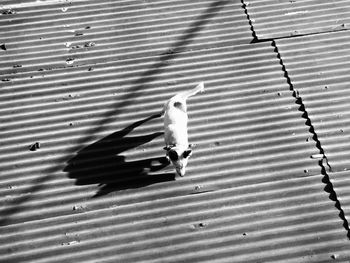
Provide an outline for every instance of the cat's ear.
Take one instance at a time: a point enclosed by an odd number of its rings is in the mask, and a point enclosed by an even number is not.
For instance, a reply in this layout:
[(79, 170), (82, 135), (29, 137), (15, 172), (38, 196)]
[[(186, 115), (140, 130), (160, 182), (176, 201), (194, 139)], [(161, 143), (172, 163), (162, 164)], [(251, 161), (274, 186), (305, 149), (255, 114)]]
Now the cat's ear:
[(188, 149), (184, 151), (183, 156), (185, 158), (187, 158), (191, 156), (192, 154), (192, 149)]
[(171, 148), (172, 147), (168, 145), (168, 146), (163, 147), (163, 148), (165, 151), (169, 151)]

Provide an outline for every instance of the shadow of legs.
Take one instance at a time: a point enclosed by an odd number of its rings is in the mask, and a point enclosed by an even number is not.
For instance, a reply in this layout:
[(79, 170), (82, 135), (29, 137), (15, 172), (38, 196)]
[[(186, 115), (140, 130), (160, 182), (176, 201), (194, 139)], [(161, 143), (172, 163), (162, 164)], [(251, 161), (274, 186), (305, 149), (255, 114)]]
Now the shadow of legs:
[(110, 135), (90, 145), (78, 152), (76, 156), (67, 162), (69, 163), (64, 170), (69, 173), (69, 177), (75, 179), (77, 185), (82, 185), (97, 184), (100, 188), (98, 192), (95, 196), (100, 196), (112, 192), (132, 188), (137, 188), (160, 182), (175, 180), (175, 174), (154, 174), (168, 165), (168, 163), (165, 157), (150, 158), (129, 162), (125, 161), (125, 157), (122, 153), (141, 145), (149, 142), (163, 134), (162, 132), (158, 132), (146, 135), (129, 137), (127, 135), (137, 127), (154, 118), (160, 117), (157, 115), (152, 115), (152, 116), (134, 123), (125, 128)]

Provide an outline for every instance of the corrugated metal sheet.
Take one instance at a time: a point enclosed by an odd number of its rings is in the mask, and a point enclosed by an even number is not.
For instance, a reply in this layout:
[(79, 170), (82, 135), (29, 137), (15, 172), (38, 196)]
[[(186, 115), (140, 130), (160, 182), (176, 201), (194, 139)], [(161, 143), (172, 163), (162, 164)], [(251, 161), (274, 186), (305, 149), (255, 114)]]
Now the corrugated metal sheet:
[(330, 172), (330, 179), (336, 190), (337, 196), (344, 212), (344, 215), (347, 220), (347, 222), (350, 222), (350, 194), (349, 190), (350, 180), (350, 176), (348, 171), (341, 171), (339, 172)]
[[(8, 27), (9, 34), (0, 51), (8, 60), (2, 64), (0, 152), (1, 177), (0, 184), (1, 211), (0, 260), (4, 262), (252, 262), (260, 261), (279, 262), (328, 262), (334, 259), (340, 261), (350, 259), (349, 242), (337, 210), (325, 191), (318, 160), (309, 157), (319, 153), (300, 108), (293, 97), (278, 58), (271, 43), (244, 44), (252, 41), (249, 25), (239, 1), (203, 1), (192, 3), (181, 1), (128, 1), (95, 3), (91, 1), (57, 2), (42, 2), (38, 7), (29, 1), (22, 1), (22, 7), (13, 7), (1, 18), (14, 20), (14, 27)], [(162, 122), (153, 115), (161, 110), (163, 102), (177, 92), (190, 88), (200, 81), (205, 81), (206, 91), (189, 100), (189, 127), (190, 141), (197, 144), (185, 178), (175, 178), (173, 169), (163, 165)], [(67, 56), (58, 54), (55, 47), (60, 31), (50, 31), (54, 22), (57, 26), (73, 21), (86, 30), (111, 25), (127, 24), (143, 16), (141, 31), (155, 32), (157, 26), (166, 28), (170, 37), (165, 43), (153, 33), (142, 35), (141, 41), (154, 40), (150, 45), (140, 46), (133, 40), (135, 25), (124, 32), (131, 42), (113, 42), (113, 31), (101, 32), (107, 43), (93, 54), (92, 49), (98, 47), (98, 37), (84, 40), (97, 44), (76, 49), (82, 57), (67, 61)], [(25, 46), (26, 39), (40, 26), (43, 34), (51, 34), (52, 46), (45, 50), (44, 46), (28, 38), (29, 47)], [(224, 12), (227, 22), (218, 22), (220, 29), (205, 31)], [(187, 20), (183, 17), (177, 25), (178, 15), (189, 10), (194, 13)], [(28, 28), (23, 40), (18, 34)], [(52, 13), (56, 7), (59, 12), (59, 19)], [(109, 18), (104, 12), (120, 14)], [(82, 21), (88, 16), (89, 25)], [(22, 15), (22, 21), (14, 15)], [(157, 17), (164, 11), (162, 18)]]
[(278, 40), (277, 43), (278, 47), (294, 88), (297, 90), (302, 98), (322, 145), (326, 152), (331, 167), (333, 171), (340, 171), (350, 169), (350, 146), (349, 142), (350, 134), (350, 122), (349, 115), (350, 107), (348, 101), (350, 94), (348, 88), (350, 82), (349, 78), (350, 66), (347, 62), (350, 55), (350, 32), (341, 32), (339, 33), (332, 33), (309, 36), (294, 39)]
[(334, 0), (332, 1), (322, 0), (243, 0), (251, 21), (252, 27), (258, 40), (313, 34), (323, 32), (336, 31), (340, 31), (349, 29), (350, 16), (350, 2), (346, 0)]
[(178, 196), (170, 199), (154, 200), (131, 205), (118, 205), (105, 209), (20, 224), (6, 227), (7, 234), (2, 231), (1, 239), (2, 243), (1, 252), (8, 256), (2, 256), (4, 262), (19, 262), (23, 261), (40, 262), (130, 262), (255, 262), (331, 262), (333, 257), (341, 261), (346, 259), (349, 251), (343, 230), (339, 227), (339, 221), (322, 190), (321, 176), (310, 177), (292, 179), (285, 182), (279, 181), (242, 187), (223, 189), (207, 193)]
[(183, 1), (129, 1), (87, 1), (51, 2), (39, 6), (11, 5), (1, 10), (13, 10), (14, 14), (2, 15), (0, 24), (1, 40), (6, 46), (7, 50), (3, 52), (0, 64), (0, 69), (6, 73), (23, 72), (38, 70), (44, 71), (69, 66), (77, 66), (117, 60), (134, 57), (176, 53), (186, 50), (201, 49), (213, 47), (246, 43), (251, 36), (251, 31), (247, 26), (247, 22), (239, 1), (222, 0), (218, 1), (199, 1), (193, 2)]
[(350, 69), (349, 61), (350, 51), (350, 32), (329, 33), (292, 39), (278, 40), (277, 44), (283, 60), (294, 88), (301, 96), (325, 154), (327, 158), (330, 180), (335, 182), (335, 190), (339, 199), (344, 207), (345, 215), (349, 218), (350, 211), (348, 203), (350, 188), (349, 180), (344, 175), (348, 174), (346, 171), (350, 169), (350, 134), (349, 101), (350, 93), (348, 88), (350, 81), (349, 77)]

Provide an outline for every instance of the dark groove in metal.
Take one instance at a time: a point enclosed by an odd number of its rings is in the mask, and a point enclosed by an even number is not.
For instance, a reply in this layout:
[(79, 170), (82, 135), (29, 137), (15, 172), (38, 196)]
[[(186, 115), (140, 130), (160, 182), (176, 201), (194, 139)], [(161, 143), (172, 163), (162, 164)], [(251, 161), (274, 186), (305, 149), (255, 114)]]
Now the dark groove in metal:
[[(315, 32), (302, 34), (298, 34), (291, 36), (283, 36), (271, 38), (265, 38), (261, 39), (255, 38), (254, 39), (251, 43), (257, 43), (270, 42), (275, 40), (288, 39), (299, 38), (303, 36), (324, 35), (323, 34), (335, 32), (332, 30), (328, 30), (330, 31)], [(343, 31), (350, 31), (350, 29), (341, 29), (343, 30), (339, 30), (336, 32)], [(253, 36), (254, 35), (256, 34), (254, 30)]]

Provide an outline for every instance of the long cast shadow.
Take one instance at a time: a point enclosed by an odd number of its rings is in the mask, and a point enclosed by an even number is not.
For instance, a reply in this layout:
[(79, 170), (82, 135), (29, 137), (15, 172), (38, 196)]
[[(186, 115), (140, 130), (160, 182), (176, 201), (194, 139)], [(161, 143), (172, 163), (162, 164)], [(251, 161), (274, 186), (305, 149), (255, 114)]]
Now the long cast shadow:
[(167, 68), (169, 60), (174, 59), (180, 55), (191, 42), (193, 42), (204, 26), (210, 22), (224, 6), (230, 2), (230, 0), (216, 0), (218, 1), (213, 1), (203, 13), (194, 19), (194, 20), (188, 28), (171, 46), (168, 51), (160, 56), (158, 61), (156, 62), (134, 82), (129, 90), (128, 94), (124, 96), (122, 102), (119, 102), (113, 105), (112, 109), (101, 116), (101, 120), (96, 123), (96, 127), (89, 131), (87, 135), (78, 140), (77, 146), (67, 149), (66, 154), (57, 160), (58, 165), (49, 168), (45, 171), (47, 176), (37, 178), (32, 181), (29, 187), (27, 187), (20, 192), (18, 197), (14, 199), (1, 211), (0, 226), (8, 224), (12, 216), (23, 209), (25, 202), (29, 200), (34, 193), (40, 191), (42, 188), (44, 183), (48, 181), (52, 178), (52, 174), (62, 169), (62, 165), (67, 159), (66, 155), (68, 155), (78, 150), (80, 145), (85, 143), (91, 139), (90, 134), (96, 134), (103, 130), (107, 125), (115, 120), (115, 116), (118, 116), (127, 105), (128, 104), (128, 100), (134, 97), (134, 92), (146, 89), (147, 84), (157, 79), (159, 74), (163, 72)]
[(145, 119), (136, 122), (123, 129), (112, 134), (94, 143), (79, 151), (75, 157), (68, 161), (68, 164), (64, 170), (69, 173), (69, 177), (75, 179), (77, 185), (84, 185), (97, 184), (99, 189), (94, 197), (105, 195), (111, 192), (133, 188), (138, 188), (157, 183), (162, 182), (175, 180), (175, 173), (162, 173), (154, 174), (168, 165), (168, 163), (165, 157), (147, 158), (141, 160), (128, 162), (125, 160), (125, 156), (120, 154), (126, 151), (134, 148), (151, 141), (164, 133), (158, 132), (141, 136), (126, 136), (132, 131), (139, 126), (152, 119), (160, 116), (158, 115), (153, 115)]

